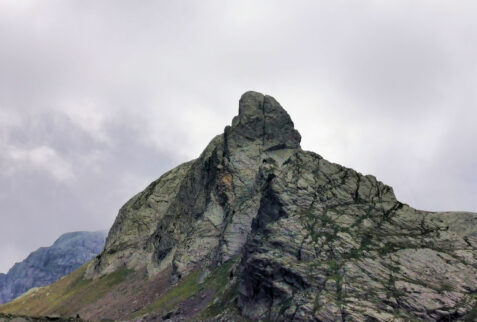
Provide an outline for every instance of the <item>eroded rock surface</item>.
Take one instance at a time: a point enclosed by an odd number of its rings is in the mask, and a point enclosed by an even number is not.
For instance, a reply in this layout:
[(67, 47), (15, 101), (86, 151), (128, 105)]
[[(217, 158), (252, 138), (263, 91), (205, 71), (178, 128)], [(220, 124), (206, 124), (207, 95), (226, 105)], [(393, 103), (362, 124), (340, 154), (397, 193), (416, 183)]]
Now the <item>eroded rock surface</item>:
[(170, 268), (170, 283), (178, 282), (194, 270), (199, 270), (202, 277), (230, 259), (237, 259), (237, 265), (229, 282), (236, 299), (236, 309), (226, 307), (212, 319), (234, 320), (242, 316), (253, 320), (296, 321), (426, 320), (431, 321), (464, 319), (476, 314), (477, 272), (477, 214), (461, 212), (435, 213), (416, 210), (396, 200), (392, 189), (375, 178), (327, 161), (315, 153), (304, 151), (300, 148), (300, 137), (286, 111), (272, 97), (248, 91), (240, 98), (239, 113), (221, 135), (214, 138), (199, 158), (181, 165), (167, 173), (127, 203), (121, 210), (109, 234), (104, 252), (88, 267), (86, 278), (97, 278), (125, 266), (134, 269), (147, 268), (151, 277)]

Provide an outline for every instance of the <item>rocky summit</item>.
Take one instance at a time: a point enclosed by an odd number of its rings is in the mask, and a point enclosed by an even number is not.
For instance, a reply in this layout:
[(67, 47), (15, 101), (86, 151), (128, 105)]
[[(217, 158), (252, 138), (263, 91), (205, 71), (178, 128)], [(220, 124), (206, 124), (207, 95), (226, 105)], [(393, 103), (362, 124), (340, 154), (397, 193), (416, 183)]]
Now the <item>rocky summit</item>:
[[(109, 233), (104, 251), (88, 265), (55, 284), (22, 297), (8, 305), (0, 307), (0, 311), (21, 314), (56, 314), (93, 319), (151, 320), (268, 321), (397, 321), (422, 320), (428, 321), (471, 320), (477, 318), (477, 214), (462, 212), (429, 212), (416, 210), (397, 200), (391, 188), (370, 175), (365, 175), (326, 160), (316, 153), (303, 151), (300, 146), (301, 137), (288, 114), (273, 97), (248, 91), (240, 98), (238, 114), (224, 132), (213, 139), (198, 159), (182, 164), (163, 175), (122, 207)], [(42, 297), (47, 293), (55, 299), (47, 304)]]

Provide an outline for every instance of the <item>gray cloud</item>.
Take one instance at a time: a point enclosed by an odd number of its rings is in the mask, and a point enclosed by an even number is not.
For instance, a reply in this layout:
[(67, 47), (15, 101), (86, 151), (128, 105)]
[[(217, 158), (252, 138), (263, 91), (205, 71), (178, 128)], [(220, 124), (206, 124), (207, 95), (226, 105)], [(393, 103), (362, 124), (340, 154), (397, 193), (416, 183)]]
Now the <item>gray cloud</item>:
[(303, 137), (303, 147), (317, 152), (328, 159), (376, 176), (393, 187), (402, 201), (421, 209), (477, 211), (475, 199), (477, 155), (475, 151), (477, 109), (475, 89), (477, 84), (477, 22), (475, 1), (423, 1), (332, 1), (180, 1), (50, 1), (7, 1), (0, 3), (0, 202), (2, 224), (0, 228), (0, 271), (4, 271), (35, 248), (46, 245), (65, 231), (102, 229), (111, 225), (120, 206), (130, 197), (172, 166), (197, 156), (213, 136), (221, 132), (237, 111), (237, 101), (242, 92), (252, 89), (274, 95), (290, 113)]

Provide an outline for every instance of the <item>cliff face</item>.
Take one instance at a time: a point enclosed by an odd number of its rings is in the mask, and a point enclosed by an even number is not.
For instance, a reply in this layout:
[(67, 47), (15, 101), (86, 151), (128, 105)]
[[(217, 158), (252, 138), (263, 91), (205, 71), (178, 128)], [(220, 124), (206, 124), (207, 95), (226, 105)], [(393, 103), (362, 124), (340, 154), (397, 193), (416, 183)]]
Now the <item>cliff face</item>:
[(283, 108), (271, 97), (249, 92), (240, 99), (239, 116), (234, 118), (231, 127), (225, 127), (225, 134), (215, 137), (198, 159), (182, 165), (167, 173), (130, 201), (122, 208), (109, 234), (104, 251), (88, 270), (88, 276), (92, 277), (113, 271), (124, 265), (134, 269), (148, 264), (151, 275), (171, 264), (174, 278), (184, 276), (198, 265), (216, 265), (240, 254), (250, 232), (252, 220), (256, 215), (260, 206), (261, 190), (270, 179), (263, 166), (267, 161), (274, 162), (274, 158), (282, 162), (299, 151), (300, 135), (293, 127), (293, 122)]
[(32, 288), (44, 286), (56, 281), (60, 278), (68, 274), (90, 260), (102, 250), (105, 242), (106, 232), (77, 232), (64, 234), (49, 247), (43, 247), (32, 253), (23, 261), (14, 265), (7, 274), (0, 274), (0, 303), (5, 303), (14, 299)]
[(467, 213), (450, 213), (440, 214), (418, 211), (396, 200), (392, 189), (374, 178), (326, 161), (318, 155), (300, 149), (300, 137), (286, 111), (271, 97), (248, 91), (240, 100), (239, 114), (223, 134), (216, 137), (197, 160), (180, 166), (164, 176), (127, 204), (121, 211), (108, 237), (105, 252), (90, 266), (89, 276), (100, 275), (126, 265), (133, 269), (147, 264), (151, 273), (172, 266), (171, 281), (177, 280), (199, 267), (206, 275), (209, 269), (237, 256), (241, 259), (237, 269), (238, 305), (243, 316), (254, 319), (314, 319), (329, 320), (373, 317), (386, 320), (396, 316), (434, 319), (463, 315), (470, 310), (470, 294), (477, 291), (476, 249), (477, 245), (477, 216)]
[[(435, 213), (416, 210), (396, 200), (392, 189), (375, 178), (327, 161), (319, 155), (300, 149), (300, 137), (287, 113), (274, 98), (254, 92), (246, 92), (239, 101), (239, 113), (221, 135), (214, 138), (198, 159), (182, 164), (164, 175), (124, 205), (109, 233), (104, 251), (74, 277), (48, 289), (57, 293), (59, 301), (45, 310), (35, 310), (33, 303), (40, 303), (42, 291), (0, 310), (21, 313), (19, 307), (31, 306), (30, 312), (41, 314), (59, 312), (66, 315), (78, 312), (86, 318), (168, 319), (233, 320), (359, 321), (366, 320), (451, 320), (471, 318), (477, 314), (477, 214), (461, 212)], [(73, 295), (71, 289), (82, 275), (84, 284), (103, 288), (103, 281), (125, 271), (132, 272), (126, 280), (106, 290), (104, 294), (72, 309), (64, 303), (78, 303), (84, 299), (80, 291)], [(127, 286), (138, 282), (142, 277), (149, 284), (130, 291)]]

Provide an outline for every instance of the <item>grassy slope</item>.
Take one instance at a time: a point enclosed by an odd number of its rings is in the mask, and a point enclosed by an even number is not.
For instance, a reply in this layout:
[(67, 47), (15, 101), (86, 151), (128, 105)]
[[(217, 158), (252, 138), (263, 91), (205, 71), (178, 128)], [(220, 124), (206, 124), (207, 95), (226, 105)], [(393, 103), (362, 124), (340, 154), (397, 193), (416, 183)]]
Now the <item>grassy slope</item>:
[(53, 314), (58, 314), (64, 316), (69, 316), (74, 315), (81, 310), (81, 308), (96, 301), (102, 297), (114, 286), (124, 281), (130, 272), (124, 269), (96, 280), (85, 280), (82, 278), (87, 266), (87, 264), (55, 283), (45, 287), (31, 290), (24, 295), (13, 301), (0, 307), (0, 312), (22, 314), (33, 316)]
[[(231, 259), (213, 271), (202, 283), (198, 283), (198, 279), (199, 271), (197, 270), (191, 273), (178, 284), (169, 290), (162, 296), (152, 303), (129, 317), (139, 317), (148, 313), (154, 313), (159, 316), (168, 312), (176, 310), (179, 306), (184, 311), (194, 311), (198, 314), (199, 318), (205, 318), (210, 317), (211, 312), (217, 313), (210, 309), (215, 309), (215, 303), (228, 293), (229, 288), (234, 286), (229, 284), (229, 275), (238, 259)], [(191, 305), (187, 303), (192, 299), (197, 299), (199, 298), (205, 298), (207, 301), (197, 302)]]
[(210, 317), (223, 310), (224, 305), (232, 303), (235, 295), (234, 288), (229, 276), (238, 260), (230, 260), (214, 270), (202, 283), (198, 283), (199, 270), (194, 271), (177, 284), (172, 286), (168, 286), (168, 278), (159, 278), (150, 281), (145, 274), (124, 269), (95, 280), (86, 280), (82, 278), (87, 265), (49, 286), (33, 290), (13, 301), (0, 307), (0, 312), (33, 316), (58, 315), (66, 317), (80, 315), (84, 318), (96, 320), (105, 318), (110, 319), (126, 318), (131, 319), (147, 314), (159, 317), (178, 308), (190, 317), (203, 319)]

